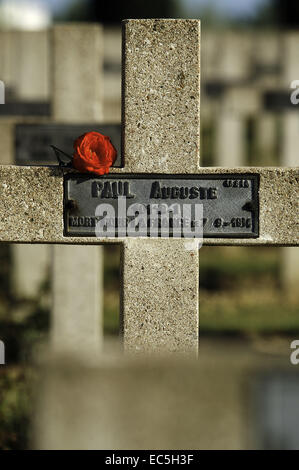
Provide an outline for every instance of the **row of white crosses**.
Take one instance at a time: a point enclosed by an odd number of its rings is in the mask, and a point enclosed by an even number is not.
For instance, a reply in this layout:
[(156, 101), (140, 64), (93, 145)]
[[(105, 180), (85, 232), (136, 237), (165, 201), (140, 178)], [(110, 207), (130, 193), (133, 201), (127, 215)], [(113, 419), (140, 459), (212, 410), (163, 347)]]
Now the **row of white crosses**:
[[(122, 273), (121, 304), (124, 350), (140, 352), (144, 351), (197, 352), (199, 321), (198, 307), (199, 273), (199, 253), (197, 249), (186, 251), (184, 239), (117, 238), (69, 237), (64, 235), (64, 198), (63, 177), (69, 170), (54, 168), (2, 166), (0, 170), (1, 199), (0, 204), (0, 237), (2, 242), (44, 243), (79, 245), (120, 243), (122, 247)], [(111, 169), (112, 174), (126, 174), (128, 179), (134, 174), (197, 175), (236, 175), (244, 173), (244, 168), (199, 168), (200, 55), (200, 24), (198, 20), (129, 20), (124, 22), (123, 107), (123, 167)], [(259, 175), (259, 236), (255, 238), (205, 238), (204, 245), (278, 245), (293, 246), (298, 245), (298, 168), (246, 168), (246, 173)], [(78, 268), (78, 282), (70, 286), (66, 279), (58, 281), (63, 295), (67, 292), (69, 296), (81, 289), (81, 283), (92, 283), (88, 263), (83, 262)], [(59, 245), (54, 252), (54, 268), (58, 277), (58, 268), (74, 261), (81, 248), (87, 257), (87, 247), (77, 247), (66, 256)], [(78, 311), (73, 313), (78, 319), (78, 329), (86, 328), (86, 335), (90, 334), (89, 318), (80, 318), (80, 301)], [(60, 335), (67, 341), (69, 335), (76, 334), (65, 320), (59, 327)], [(54, 334), (59, 321), (54, 308)]]
[[(251, 79), (252, 87), (248, 86), (248, 81), (253, 73), (253, 67), (249, 65), (252, 52), (252, 37), (241, 36), (247, 45), (247, 49), (232, 36), (229, 43), (233, 55), (225, 54), (221, 57), (222, 67), (232, 74), (229, 78), (227, 89), (224, 93), (220, 103), (214, 104), (220, 111), (216, 116), (216, 127), (215, 150), (216, 164), (220, 166), (244, 166), (246, 162), (246, 119), (250, 117), (254, 118), (257, 156), (262, 157), (261, 163), (272, 162), (275, 155), (278, 138), (277, 130), (280, 123), (281, 129), (281, 164), (285, 166), (296, 166), (298, 162), (299, 124), (298, 106), (291, 105), (290, 98), (292, 90), (290, 86), (299, 75), (299, 69), (297, 57), (298, 34), (293, 32), (287, 32), (280, 35), (277, 32), (271, 36), (257, 37), (256, 54), (255, 59), (262, 64), (280, 64), (281, 71), (265, 76), (259, 80)], [(284, 290), (291, 292), (296, 288), (299, 275), (299, 249), (284, 249), (282, 251), (282, 279)], [(279, 113), (266, 111), (263, 99), (263, 93), (270, 90), (278, 92), (283, 90), (287, 99)], [(214, 49), (218, 47), (215, 34)], [(233, 140), (234, 146), (230, 145)], [(242, 63), (245, 59), (246, 65)]]

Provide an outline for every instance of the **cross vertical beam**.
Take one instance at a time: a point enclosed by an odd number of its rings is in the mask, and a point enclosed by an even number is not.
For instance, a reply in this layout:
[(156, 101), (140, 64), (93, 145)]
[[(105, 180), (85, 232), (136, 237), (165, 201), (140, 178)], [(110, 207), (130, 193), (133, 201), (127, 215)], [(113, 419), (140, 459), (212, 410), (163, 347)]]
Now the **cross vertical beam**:
[(96, 353), (100, 350), (102, 335), (101, 315), (102, 311), (102, 268), (100, 247), (86, 246), (68, 246), (56, 245), (54, 248), (52, 268), (53, 314), (53, 322), (51, 334), (52, 342), (52, 347), (55, 352), (62, 352), (72, 354), (76, 353), (82, 358)]
[[(123, 155), (126, 173), (193, 173), (198, 171), (199, 163), (200, 87), (200, 22), (196, 20), (170, 20), (128, 20), (123, 22), (124, 47), (123, 55)], [(128, 239), (124, 242), (122, 262), (123, 279), (122, 312), (124, 351), (145, 352), (177, 352), (196, 353), (198, 346), (198, 321), (199, 257), (198, 250), (186, 251), (184, 240), (150, 239)]]

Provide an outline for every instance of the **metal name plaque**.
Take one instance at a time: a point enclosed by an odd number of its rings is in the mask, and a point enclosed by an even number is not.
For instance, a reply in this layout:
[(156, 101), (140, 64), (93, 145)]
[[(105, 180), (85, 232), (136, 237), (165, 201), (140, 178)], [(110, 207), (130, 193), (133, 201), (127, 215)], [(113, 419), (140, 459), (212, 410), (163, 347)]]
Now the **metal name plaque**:
[[(258, 174), (186, 175), (108, 175), (100, 177), (81, 175), (67, 174), (64, 181), (64, 220), (66, 236), (96, 236), (96, 226), (103, 225), (105, 220), (107, 231), (106, 237), (110, 237), (109, 228), (113, 227), (116, 237), (150, 236), (150, 229), (152, 209), (154, 204), (163, 205), (164, 210), (175, 204), (180, 214), (184, 214), (184, 206), (188, 204), (191, 208), (191, 227), (197, 224), (195, 206), (201, 204), (203, 209), (202, 215), (203, 237), (255, 238), (259, 236), (259, 203), (258, 199), (259, 179)], [(133, 204), (143, 205), (142, 209), (146, 215), (147, 228), (146, 233), (141, 235), (137, 225), (136, 233), (132, 233), (132, 225), (140, 213)], [(121, 207), (122, 215), (124, 206), (119, 204), (120, 199), (125, 203), (125, 218), (120, 218), (118, 213)], [(161, 220), (157, 224), (158, 236), (161, 235)], [(192, 235), (185, 235), (182, 230), (182, 237), (192, 237)], [(130, 228), (128, 236), (128, 223)]]

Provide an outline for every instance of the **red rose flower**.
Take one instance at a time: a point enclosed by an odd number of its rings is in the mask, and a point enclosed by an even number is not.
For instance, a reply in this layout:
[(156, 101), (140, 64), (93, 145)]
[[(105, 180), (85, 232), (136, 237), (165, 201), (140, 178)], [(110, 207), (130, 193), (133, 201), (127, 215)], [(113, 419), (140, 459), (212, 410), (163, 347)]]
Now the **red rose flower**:
[(105, 136), (97, 132), (87, 132), (75, 140), (74, 144), (73, 167), (79, 171), (85, 173), (91, 172), (100, 175), (108, 173), (110, 168), (116, 159), (117, 153), (108, 136)]

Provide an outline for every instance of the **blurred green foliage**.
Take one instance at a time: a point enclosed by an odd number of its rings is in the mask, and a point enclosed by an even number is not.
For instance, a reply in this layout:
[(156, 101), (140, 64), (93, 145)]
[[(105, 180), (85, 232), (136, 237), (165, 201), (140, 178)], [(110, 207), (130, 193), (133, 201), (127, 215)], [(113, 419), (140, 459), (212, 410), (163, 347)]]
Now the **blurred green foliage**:
[(31, 374), (29, 369), (21, 366), (2, 367), (0, 370), (0, 450), (15, 450), (24, 449), (29, 447), (29, 423), (32, 409), (31, 384)]
[[(280, 252), (278, 248), (262, 247), (203, 247), (200, 252), (200, 316), (201, 334), (236, 334), (243, 335), (248, 333), (265, 334), (281, 333), (294, 334), (299, 332), (299, 294), (295, 293), (292, 297), (287, 296), (283, 290), (280, 275)], [(105, 269), (105, 299), (104, 326), (106, 334), (114, 334), (119, 332), (119, 247), (110, 247), (109, 256), (106, 256)]]

